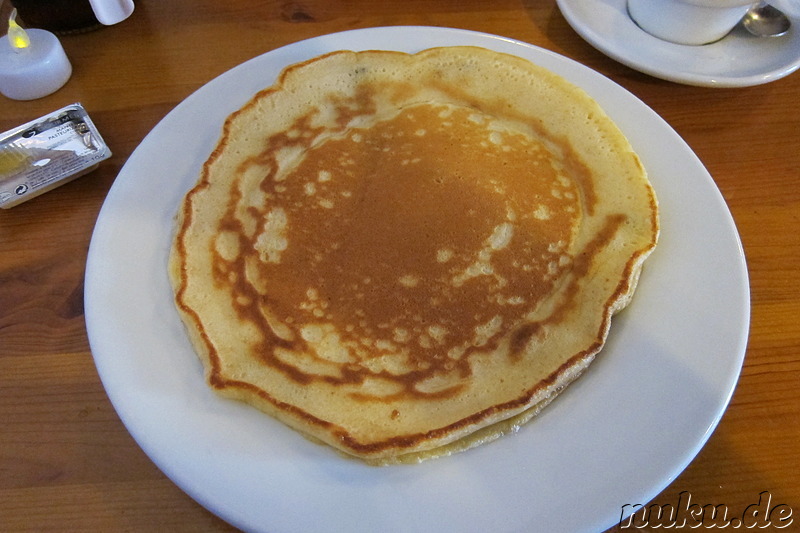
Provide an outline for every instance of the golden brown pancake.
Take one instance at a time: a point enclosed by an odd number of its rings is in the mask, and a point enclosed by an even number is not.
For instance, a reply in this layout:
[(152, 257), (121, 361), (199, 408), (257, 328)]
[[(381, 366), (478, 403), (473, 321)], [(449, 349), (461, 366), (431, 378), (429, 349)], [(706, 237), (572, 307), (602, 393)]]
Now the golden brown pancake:
[(226, 121), (221, 139), (180, 208), (170, 266), (177, 306), (206, 371), (209, 384), (221, 394), (250, 403), (312, 438), (375, 464), (417, 461), (486, 442), (530, 419), (586, 368), (607, 339), (611, 316), (629, 303), (643, 262), (657, 242), (657, 203), (642, 166), (624, 136), (589, 96), (557, 75), (520, 58), (474, 47), (446, 47), (410, 54), (382, 51), (332, 53), (286, 68), (275, 85), (259, 93)]

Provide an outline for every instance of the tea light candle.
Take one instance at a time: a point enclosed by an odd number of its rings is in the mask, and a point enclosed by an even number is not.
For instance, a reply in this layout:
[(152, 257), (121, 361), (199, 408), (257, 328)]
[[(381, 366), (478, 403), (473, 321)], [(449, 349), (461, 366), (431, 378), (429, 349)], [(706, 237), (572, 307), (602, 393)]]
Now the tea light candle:
[(15, 9), (9, 20), (9, 30), (6, 38), (0, 38), (0, 93), (11, 99), (20, 100), (32, 100), (51, 94), (63, 86), (71, 76), (72, 67), (60, 42), (52, 33), (39, 29), (23, 30), (15, 21)]

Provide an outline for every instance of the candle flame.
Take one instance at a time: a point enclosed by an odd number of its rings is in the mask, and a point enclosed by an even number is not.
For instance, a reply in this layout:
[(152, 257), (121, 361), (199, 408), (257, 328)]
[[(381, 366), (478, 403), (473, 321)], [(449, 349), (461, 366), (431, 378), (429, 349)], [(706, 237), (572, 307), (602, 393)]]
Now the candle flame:
[(27, 33), (16, 21), (17, 10), (13, 9), (10, 15), (8, 23), (8, 38), (12, 49), (16, 52), (26, 49), (30, 46), (30, 39)]

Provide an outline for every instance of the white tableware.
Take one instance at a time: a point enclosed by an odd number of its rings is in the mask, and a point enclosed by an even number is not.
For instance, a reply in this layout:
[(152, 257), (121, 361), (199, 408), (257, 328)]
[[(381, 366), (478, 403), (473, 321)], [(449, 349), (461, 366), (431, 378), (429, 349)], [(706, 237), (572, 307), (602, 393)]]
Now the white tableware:
[(720, 88), (752, 86), (772, 82), (795, 72), (800, 66), (800, 21), (790, 13), (793, 26), (786, 35), (768, 39), (755, 37), (741, 27), (737, 27), (728, 35), (716, 42), (700, 46), (675, 44), (656, 37), (641, 29), (628, 15), (625, 0), (557, 0), (557, 4), (566, 20), (578, 34), (594, 47), (610, 57), (634, 69), (658, 78), (684, 84)]
[(133, 0), (89, 0), (93, 11), (99, 22), (105, 25), (111, 25), (116, 24), (128, 18), (134, 10), (135, 6)]
[[(440, 533), (562, 531), (595, 533), (618, 523), (623, 505), (648, 502), (674, 480), (707, 441), (729, 402), (743, 362), (749, 323), (749, 292), (746, 267), (736, 228), (722, 197), (704, 166), (674, 130), (637, 98), (602, 75), (563, 56), (507, 38), (455, 29), (412, 27), (390, 27), (349, 31), (302, 41), (256, 57), (211, 81), (171, 111), (140, 144), (119, 174), (100, 212), (88, 255), (85, 291), (86, 325), (97, 369), (110, 399), (130, 433), (159, 468), (199, 503), (242, 530), (275, 533), (319, 531)], [(516, 433), (467, 452), (419, 464), (376, 468), (342, 457), (328, 447), (312, 443), (284, 425), (246, 405), (218, 397), (205, 385), (202, 369), (174, 307), (166, 269), (175, 211), (218, 139), (223, 121), (259, 90), (272, 84), (283, 67), (336, 49), (382, 49), (414, 52), (431, 46), (474, 45), (518, 55), (553, 70), (589, 92), (626, 133), (649, 173), (662, 206), (662, 241), (645, 266), (633, 304), (613, 320), (608, 344), (586, 373), (539, 416)]]
[(679, 44), (694, 45), (703, 45), (719, 40), (729, 33), (745, 15), (752, 4), (754, 0), (627, 0), (627, 9), (630, 16), (642, 29), (658, 38)]

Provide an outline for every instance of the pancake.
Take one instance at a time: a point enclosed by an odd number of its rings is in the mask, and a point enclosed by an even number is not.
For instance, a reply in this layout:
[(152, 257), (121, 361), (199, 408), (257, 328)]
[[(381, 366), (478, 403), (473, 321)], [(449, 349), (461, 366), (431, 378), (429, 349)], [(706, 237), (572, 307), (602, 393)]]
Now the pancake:
[(275, 85), (262, 91), (227, 119), (217, 145), (179, 209), (169, 268), (177, 307), (213, 390), (257, 407), (312, 439), (373, 464), (416, 462), (488, 442), (528, 421), (587, 368), (606, 341), (612, 316), (631, 301), (645, 257), (654, 249), (658, 235), (657, 202), (641, 163), (622, 133), (589, 95), (554, 73), (516, 57), (474, 47), (442, 47), (411, 54), (383, 51), (330, 53), (284, 69)]

